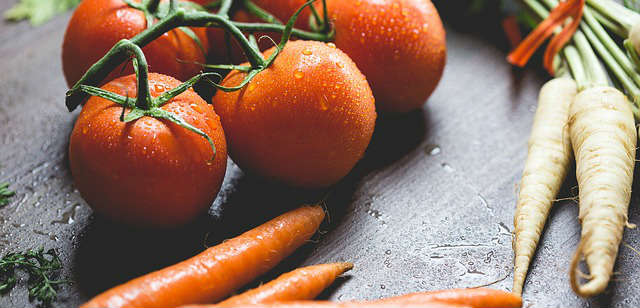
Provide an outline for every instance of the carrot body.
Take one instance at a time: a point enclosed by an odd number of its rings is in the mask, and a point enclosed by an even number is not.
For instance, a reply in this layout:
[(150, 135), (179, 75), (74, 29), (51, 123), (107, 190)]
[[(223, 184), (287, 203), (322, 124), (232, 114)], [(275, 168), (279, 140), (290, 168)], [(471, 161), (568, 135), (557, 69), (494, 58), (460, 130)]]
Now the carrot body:
[(513, 243), (515, 256), (514, 261), (514, 274), (513, 293), (521, 294), (526, 275), (554, 200), (566, 176), (572, 156), (570, 137), (568, 129), (569, 108), (577, 92), (577, 84), (570, 78), (555, 78), (546, 83), (540, 90), (537, 108), (528, 147), (528, 154), (521, 181), (514, 219), (514, 227), (515, 238)]
[(207, 305), (185, 306), (181, 308), (218, 308), (222, 307), (237, 308), (360, 308), (364, 307), (371, 308), (472, 308), (472, 307), (460, 305), (435, 302), (426, 302), (417, 304), (406, 303), (408, 304), (396, 303), (354, 301), (350, 302), (311, 301), (292, 301), (290, 302), (280, 302), (253, 304), (224, 306), (216, 305)]
[(200, 254), (182, 262), (143, 276), (111, 289), (97, 296), (82, 306), (83, 308), (104, 307), (175, 307), (183, 305), (215, 302), (273, 267), (309, 239), (316, 231), (324, 218), (324, 210), (319, 206), (305, 206), (284, 214), (239, 236), (208, 249)]
[(477, 308), (499, 307), (502, 308), (514, 308), (521, 307), (522, 303), (522, 299), (519, 295), (509, 292), (485, 288), (471, 288), (467, 289), (455, 289), (426, 292), (414, 293), (401, 296), (393, 297), (380, 300), (378, 302), (394, 304), (418, 304), (432, 302), (460, 305)]
[[(579, 189), (580, 206), (579, 217), (582, 224), (581, 241), (571, 265), (570, 274), (572, 288), (579, 295), (586, 297), (600, 293), (605, 289), (612, 274), (614, 263), (627, 219), (627, 214), (633, 178), (637, 135), (632, 112), (625, 95), (616, 89), (609, 87), (595, 87), (583, 91), (577, 95), (570, 109), (570, 134), (576, 160), (576, 173)], [(577, 267), (583, 255), (590, 272), (586, 283), (581, 285), (576, 277), (579, 272)]]
[(325, 288), (332, 284), (337, 277), (353, 267), (353, 263), (333, 263), (316, 265), (300, 268), (284, 274), (270, 282), (257, 288), (245, 292), (218, 303), (218, 305), (225, 306), (232, 306), (248, 304), (252, 304), (312, 299), (319, 295)]

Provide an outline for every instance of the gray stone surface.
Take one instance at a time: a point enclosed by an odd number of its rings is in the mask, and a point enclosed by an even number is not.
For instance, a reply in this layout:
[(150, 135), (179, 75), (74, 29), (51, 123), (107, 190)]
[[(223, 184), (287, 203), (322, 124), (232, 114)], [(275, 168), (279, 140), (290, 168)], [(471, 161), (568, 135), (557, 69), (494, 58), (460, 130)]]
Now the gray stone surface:
[[(354, 262), (355, 268), (322, 296), (333, 300), (371, 299), (417, 291), (485, 285), (510, 290), (512, 265), (511, 235), (516, 189), (526, 152), (526, 145), (539, 87), (548, 78), (543, 72), (532, 70), (513, 70), (504, 60), (505, 52), (485, 39), (448, 28), (448, 64), (441, 84), (423, 110), (400, 117), (380, 119), (372, 143), (364, 159), (345, 180), (337, 185), (328, 201), (332, 220), (323, 227), (324, 232), (260, 281), (300, 265), (346, 260)], [(60, 49), (68, 14), (35, 29), (24, 23), (0, 25), (0, 180), (8, 180), (17, 193), (9, 205), (0, 210), (0, 254), (31, 248), (57, 248), (64, 262), (63, 276), (73, 281), (72, 285), (62, 287), (56, 307), (73, 307), (111, 286), (150, 271), (179, 261), (301, 203), (315, 200), (325, 192), (305, 192), (269, 184), (243, 172), (231, 162), (223, 188), (209, 214), (183, 229), (158, 231), (138, 230), (115, 225), (94, 216), (73, 186), (66, 155), (67, 140), (78, 112), (68, 113), (63, 102), (66, 86), (61, 70)], [(640, 306), (639, 255), (628, 246), (640, 248), (639, 230), (626, 230), (616, 266), (616, 274), (605, 294), (592, 300), (579, 299), (569, 288), (567, 268), (580, 237), (576, 203), (563, 201), (556, 204), (525, 288), (525, 307), (621, 307)], [(22, 280), (18, 288), (0, 298), (0, 307), (30, 307)], [(640, 223), (637, 193), (631, 203), (630, 222)], [(563, 196), (570, 196), (576, 179), (569, 177)], [(0, 1), (0, 11), (4, 11), (13, 1)]]

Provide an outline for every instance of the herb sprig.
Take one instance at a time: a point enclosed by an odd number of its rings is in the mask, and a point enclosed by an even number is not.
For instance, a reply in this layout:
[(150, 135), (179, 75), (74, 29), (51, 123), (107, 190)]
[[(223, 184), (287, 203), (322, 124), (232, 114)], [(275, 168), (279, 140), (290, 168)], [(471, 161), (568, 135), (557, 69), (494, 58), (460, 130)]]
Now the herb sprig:
[(37, 26), (46, 22), (55, 16), (73, 8), (81, 2), (81, 0), (19, 0), (20, 1), (10, 9), (6, 11), (4, 16), (6, 20), (17, 21), (28, 19), (32, 25)]
[(44, 306), (49, 306), (57, 297), (57, 289), (60, 284), (68, 283), (68, 281), (58, 279), (59, 273), (62, 268), (62, 264), (55, 250), (51, 249), (45, 252), (42, 248), (36, 251), (31, 249), (25, 252), (13, 253), (9, 253), (0, 259), (0, 294), (5, 294), (11, 291), (17, 285), (17, 270), (20, 269), (28, 273), (29, 277), (27, 283), (29, 290), (29, 301), (37, 300)]
[(13, 196), (16, 193), (8, 188), (9, 184), (10, 183), (4, 182), (4, 183), (0, 183), (0, 207), (2, 207), (8, 204), (9, 202), (9, 198)]

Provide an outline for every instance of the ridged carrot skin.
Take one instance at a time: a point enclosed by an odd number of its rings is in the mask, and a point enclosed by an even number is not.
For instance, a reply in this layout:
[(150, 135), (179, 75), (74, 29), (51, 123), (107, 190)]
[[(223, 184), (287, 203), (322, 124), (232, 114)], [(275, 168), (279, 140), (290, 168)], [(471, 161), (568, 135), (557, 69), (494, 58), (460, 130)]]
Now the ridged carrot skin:
[(492, 307), (509, 308), (517, 308), (522, 306), (522, 298), (518, 295), (511, 292), (485, 288), (469, 288), (467, 289), (454, 289), (426, 292), (415, 293), (378, 300), (377, 302), (395, 304), (419, 304), (427, 302), (434, 302), (457, 305), (461, 305), (476, 308), (488, 308)]
[(352, 263), (332, 263), (330, 264), (323, 264), (304, 267), (284, 274), (266, 284), (238, 295), (231, 297), (224, 301), (217, 304), (224, 306), (235, 306), (240, 305), (265, 303), (313, 299), (317, 296), (326, 288), (333, 283), (338, 276), (354, 267)]
[(233, 308), (473, 308), (468, 306), (435, 302), (429, 302), (408, 304), (396, 303), (372, 302), (356, 302), (358, 301), (350, 302), (311, 301), (293, 301), (291, 302), (281, 302), (257, 304), (237, 305), (230, 306), (208, 305), (185, 306), (181, 308), (218, 308), (222, 307)]
[(179, 263), (135, 279), (102, 293), (80, 307), (83, 308), (112, 307), (126, 307), (130, 308), (141, 307), (149, 308), (156, 307), (177, 307), (182, 305), (211, 303), (221, 299), (275, 266), (283, 259), (308, 240), (315, 233), (325, 216), (321, 206), (304, 206), (273, 219), (241, 235), (210, 248), (196, 256)]
[(571, 78), (556, 78), (547, 82), (540, 90), (536, 112), (528, 145), (528, 153), (521, 181), (514, 219), (514, 231), (515, 237), (513, 243), (514, 255), (514, 269), (513, 292), (521, 295), (528, 268), (533, 257), (554, 200), (560, 189), (568, 171), (572, 155), (570, 136), (568, 130), (569, 108), (577, 93), (577, 85)]
[[(596, 295), (604, 291), (610, 279), (627, 219), (634, 171), (637, 135), (633, 114), (626, 96), (615, 88), (602, 86), (588, 89), (578, 94), (571, 106), (570, 113), (570, 134), (576, 160), (576, 174), (579, 190), (579, 217), (582, 225), (581, 240), (570, 267), (570, 278), (571, 286), (578, 295), (585, 297)], [(579, 273), (578, 264), (583, 255), (588, 269), (587, 283), (579, 284)]]

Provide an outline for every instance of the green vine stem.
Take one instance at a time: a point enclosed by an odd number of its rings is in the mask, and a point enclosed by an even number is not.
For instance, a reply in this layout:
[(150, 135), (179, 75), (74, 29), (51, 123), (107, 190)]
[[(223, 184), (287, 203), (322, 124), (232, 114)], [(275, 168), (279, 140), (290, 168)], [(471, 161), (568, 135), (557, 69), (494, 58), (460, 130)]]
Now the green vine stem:
[[(245, 53), (252, 68), (257, 70), (261, 70), (268, 66), (268, 62), (262, 56), (259, 50), (253, 47), (242, 31), (251, 32), (260, 31), (279, 32), (288, 39), (292, 34), (303, 39), (307, 39), (323, 41), (329, 41), (334, 33), (325, 34), (294, 30), (292, 20), (295, 21), (303, 8), (311, 5), (316, 0), (310, 0), (296, 12), (287, 25), (267, 24), (235, 23), (231, 21), (224, 15), (198, 11), (186, 11), (184, 7), (178, 6), (166, 16), (134, 37), (127, 41), (140, 47), (146, 45), (163, 34), (175, 28), (187, 26), (192, 27), (221, 27), (239, 43)], [(87, 94), (80, 90), (80, 85), (97, 85), (114, 69), (128, 59), (128, 55), (119, 42), (102, 58), (91, 67), (87, 71), (77, 83), (67, 92), (66, 101), (67, 108), (72, 111), (87, 98)], [(231, 1), (222, 1), (221, 10), (226, 5)]]
[(274, 16), (251, 1), (249, 0), (243, 0), (242, 2), (245, 9), (250, 13), (264, 21), (264, 22), (277, 24), (281, 24), (283, 23)]

